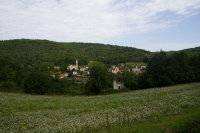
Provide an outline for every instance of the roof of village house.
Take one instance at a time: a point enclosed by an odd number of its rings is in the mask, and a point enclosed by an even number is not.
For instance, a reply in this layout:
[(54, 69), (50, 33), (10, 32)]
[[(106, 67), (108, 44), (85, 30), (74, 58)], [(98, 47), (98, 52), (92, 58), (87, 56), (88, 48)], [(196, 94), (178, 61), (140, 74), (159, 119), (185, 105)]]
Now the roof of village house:
[(77, 65), (71, 64), (68, 66), (75, 66)]
[(55, 72), (55, 74), (60, 74), (60, 72)]
[(123, 70), (123, 67), (119, 67), (119, 70)]

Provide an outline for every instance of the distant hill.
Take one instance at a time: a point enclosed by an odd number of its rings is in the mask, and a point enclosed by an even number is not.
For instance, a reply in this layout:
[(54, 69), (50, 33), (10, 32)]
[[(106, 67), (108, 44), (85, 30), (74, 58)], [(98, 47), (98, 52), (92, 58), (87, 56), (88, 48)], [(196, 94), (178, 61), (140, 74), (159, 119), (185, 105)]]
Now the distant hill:
[[(40, 64), (45, 64), (49, 66), (75, 64), (75, 59), (78, 59), (80, 65), (87, 65), (91, 61), (99, 61), (105, 64), (114, 64), (130, 62), (148, 62), (148, 58), (152, 57), (155, 53), (131, 47), (127, 47), (119, 46), (109, 45), (94, 43), (80, 43), (82, 42), (77, 43), (73, 42), (69, 43), (57, 42), (46, 40), (40, 40), (20, 39), (16, 39), (14, 40), (8, 40), (0, 41), (0, 57), (8, 56), (15, 59), (24, 64), (32, 66)], [(190, 56), (200, 54), (200, 47), (196, 47), (198, 48), (194, 48), (183, 50), (182, 51), (186, 52)], [(171, 51), (166, 53), (171, 55), (175, 51)], [(180, 52), (179, 50), (175, 52)]]
[(185, 52), (188, 56), (192, 56), (199, 55), (200, 53), (200, 47), (197, 47), (193, 48), (185, 49), (178, 51), (170, 51), (166, 53), (169, 54), (169, 55), (177, 52)]
[(14, 58), (22, 63), (24, 63), (28, 65), (31, 65), (45, 63), (49, 65), (58, 65), (75, 64), (75, 59), (78, 59), (80, 65), (86, 65), (90, 60), (103, 62), (105, 64), (115, 64), (129, 62), (143, 62), (148, 61), (148, 57), (152, 57), (153, 53), (143, 50), (130, 47), (115, 46), (111, 45), (107, 45), (95, 43), (67, 43), (57, 42), (45, 40), (38, 40), (20, 39), (16, 39), (14, 40), (10, 40), (0, 41), (0, 57), (7, 56)]

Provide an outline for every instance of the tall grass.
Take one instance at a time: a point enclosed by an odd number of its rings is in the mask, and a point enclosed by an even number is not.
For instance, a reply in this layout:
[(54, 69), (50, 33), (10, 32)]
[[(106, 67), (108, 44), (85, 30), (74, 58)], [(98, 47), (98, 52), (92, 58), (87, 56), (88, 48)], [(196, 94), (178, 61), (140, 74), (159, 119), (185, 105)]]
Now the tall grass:
[(146, 90), (139, 90), (117, 94), (96, 96), (40, 96), (12, 93), (0, 93), (0, 132), (90, 132), (94, 131), (97, 132), (111, 130), (116, 126), (124, 126), (140, 122), (145, 122), (156, 118), (158, 119), (167, 116), (180, 114), (189, 108), (196, 108), (200, 107), (200, 83), (191, 83), (193, 84), (188, 84), (169, 87), (158, 88), (154, 88)]
[(199, 133), (200, 131), (200, 107), (196, 108), (189, 108), (186, 110), (177, 115), (171, 115), (157, 118), (156, 115), (153, 119), (149, 119), (147, 120), (142, 122), (128, 123), (122, 126), (118, 126), (117, 124), (112, 127), (110, 127), (105, 130), (101, 131), (101, 133), (108, 133), (106, 132), (113, 133), (156, 133), (164, 133), (162, 132), (169, 133)]

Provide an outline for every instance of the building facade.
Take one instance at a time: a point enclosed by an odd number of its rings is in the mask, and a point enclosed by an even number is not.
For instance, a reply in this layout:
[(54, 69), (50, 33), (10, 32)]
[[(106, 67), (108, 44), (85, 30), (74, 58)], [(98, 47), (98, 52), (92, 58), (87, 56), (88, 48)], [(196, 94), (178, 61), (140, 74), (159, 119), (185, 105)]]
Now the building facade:
[(70, 65), (66, 68), (71, 71), (71, 70), (76, 69), (74, 70), (78, 70), (78, 59), (76, 59), (76, 65)]

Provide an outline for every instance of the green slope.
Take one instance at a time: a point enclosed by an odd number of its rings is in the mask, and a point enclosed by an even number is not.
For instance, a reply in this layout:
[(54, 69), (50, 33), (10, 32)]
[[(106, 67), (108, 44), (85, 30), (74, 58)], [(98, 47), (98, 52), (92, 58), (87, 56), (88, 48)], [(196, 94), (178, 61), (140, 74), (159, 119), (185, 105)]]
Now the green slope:
[(192, 56), (199, 55), (200, 53), (200, 47), (196, 47), (194, 48), (185, 49), (178, 51), (171, 51), (167, 52), (168, 55), (179, 52), (185, 52), (188, 56)]
[[(33, 66), (36, 64), (42, 64), (46, 63), (49, 66), (74, 64), (76, 59), (78, 59), (80, 65), (86, 65), (90, 60), (103, 62), (105, 64), (114, 64), (130, 62), (147, 62), (149, 57), (156, 53), (130, 47), (126, 47), (109, 45), (94, 43), (80, 43), (82, 42), (77, 43), (71, 42), (73, 43), (67, 43), (57, 42), (46, 40), (40, 40), (20, 39), (16, 39), (14, 40), (8, 40), (0, 41), (0, 57), (7, 56), (14, 58), (22, 63)], [(200, 47), (196, 47), (198, 48), (194, 48), (183, 50), (182, 51), (186, 52), (190, 56), (196, 55), (200, 54)], [(170, 51), (166, 53), (171, 55), (175, 51)], [(175, 52), (180, 52), (179, 50)]]
[(87, 63), (92, 60), (95, 61), (100, 61), (106, 64), (115, 64), (129, 62), (142, 62), (148, 57), (152, 55), (152, 53), (147, 51), (130, 47), (125, 47), (109, 45), (89, 43), (64, 43), (56, 42), (45, 40), (37, 40), (22, 39), (18, 40), (14, 40), (0, 41), (0, 55), (3, 56), (10, 56), (14, 58), (15, 58), (21, 62), (26, 63), (29, 65), (33, 65), (35, 63), (42, 63), (46, 62), (51, 63), (55, 63), (55, 65), (70, 64), (75, 63), (75, 58), (79, 59), (79, 64), (82, 65), (88, 64)]
[[(10, 93), (0, 93), (0, 132), (3, 133), (11, 132), (15, 133), (28, 132), (70, 132), (82, 131), (83, 132), (98, 132), (109, 129), (114, 129), (114, 132), (131, 132), (130, 128), (137, 131), (135, 132), (148, 132), (149, 130), (152, 132), (157, 129), (163, 128), (163, 132), (170, 127), (171, 123), (172, 122), (165, 117), (173, 117), (177, 115), (181, 115), (189, 109), (199, 109), (200, 97), (200, 83), (194, 83), (190, 84), (178, 85), (175, 86), (132, 91), (118, 94), (95, 96), (77, 96), (73, 97), (69, 96), (45, 96)], [(175, 127), (175, 129), (185, 129), (192, 124), (191, 123), (187, 123), (190, 117), (186, 117), (179, 120), (176, 117), (174, 123), (180, 127)], [(128, 127), (125, 130), (122, 126)], [(146, 123), (139, 124), (144, 121)]]

